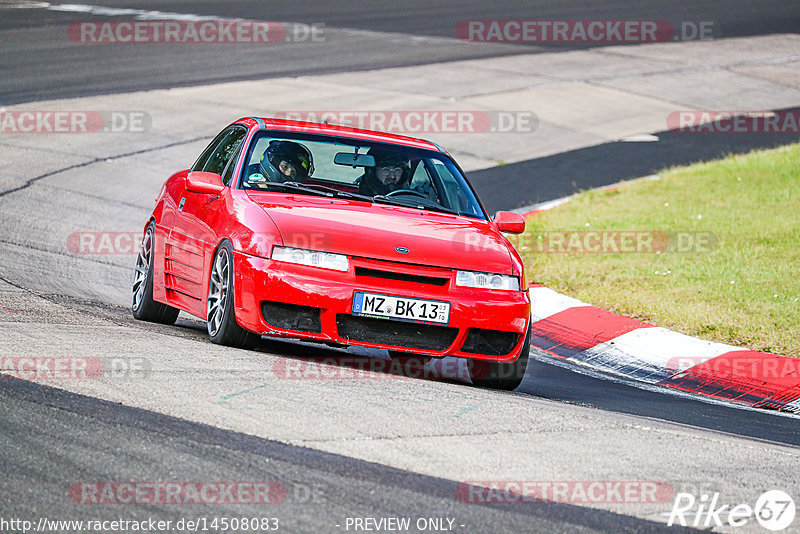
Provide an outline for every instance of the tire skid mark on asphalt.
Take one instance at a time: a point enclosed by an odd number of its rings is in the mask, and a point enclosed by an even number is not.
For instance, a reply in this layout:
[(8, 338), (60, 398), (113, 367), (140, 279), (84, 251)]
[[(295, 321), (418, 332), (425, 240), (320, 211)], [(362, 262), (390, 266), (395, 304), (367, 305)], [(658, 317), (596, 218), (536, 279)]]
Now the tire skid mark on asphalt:
[(111, 203), (140, 210), (148, 211), (152, 210), (152, 203), (145, 206), (110, 197), (105, 197), (98, 195), (94, 195), (83, 191), (59, 187), (56, 185), (48, 185), (49, 189), (79, 196), (108, 203)]
[(130, 265), (121, 265), (106, 261), (103, 261), (97, 258), (97, 255), (93, 256), (85, 255), (78, 255), (68, 251), (56, 250), (49, 249), (42, 246), (31, 243), (22, 244), (0, 238), (0, 246), (4, 245), (21, 248), (27, 250), (33, 250), (35, 251), (88, 261), (96, 264), (118, 268), (128, 271), (132, 270)]
[(29, 179), (22, 185), (0, 192), (0, 199), (9, 194), (24, 190), (42, 179), (75, 169), (87, 167), (104, 161), (111, 158), (117, 159), (129, 157), (188, 144), (206, 139), (205, 135), (185, 140), (178, 141), (162, 145), (156, 146), (118, 155), (94, 158), (88, 161), (72, 165), (43, 174)]

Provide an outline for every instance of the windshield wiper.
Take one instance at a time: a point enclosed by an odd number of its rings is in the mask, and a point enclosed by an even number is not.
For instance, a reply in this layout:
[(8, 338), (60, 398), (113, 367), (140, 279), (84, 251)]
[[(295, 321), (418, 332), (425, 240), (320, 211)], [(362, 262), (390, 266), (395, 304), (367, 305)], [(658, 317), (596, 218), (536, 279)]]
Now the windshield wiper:
[(305, 193), (319, 196), (332, 197), (335, 196), (330, 193), (307, 187), (296, 182), (262, 182), (264, 186), (278, 188), (286, 190)]
[(462, 215), (460, 212), (447, 208), (438, 204), (429, 204), (415, 203), (410, 199), (406, 202), (383, 195), (375, 195), (373, 198), (375, 202), (399, 206), (415, 209), (420, 209), (432, 211), (436, 211), (456, 215)]
[(373, 198), (370, 196), (353, 193), (347, 191), (343, 191), (330, 187), (318, 184), (300, 184), (296, 182), (285, 182), (288, 183), (305, 188), (313, 189), (321, 193), (325, 193), (340, 198), (348, 198), (366, 201), (369, 202), (373, 202)]
[(456, 215), (462, 215), (462, 213), (442, 206), (438, 204), (426, 204), (404, 201), (383, 195), (370, 196), (344, 191), (318, 184), (302, 184), (298, 182), (289, 181), (285, 182), (264, 182), (266, 186), (280, 188), (286, 190), (306, 193), (331, 198), (347, 198), (365, 201), (371, 203), (375, 202), (410, 208), (441, 212)]

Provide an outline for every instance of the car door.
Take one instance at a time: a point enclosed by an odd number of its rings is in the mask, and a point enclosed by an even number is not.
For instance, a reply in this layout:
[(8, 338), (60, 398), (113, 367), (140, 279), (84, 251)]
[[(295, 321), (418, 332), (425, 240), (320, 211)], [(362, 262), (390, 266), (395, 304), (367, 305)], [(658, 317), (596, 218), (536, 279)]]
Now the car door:
[[(173, 291), (173, 300), (178, 301), (193, 313), (201, 317), (205, 315), (204, 300), (206, 288), (205, 271), (218, 238), (211, 222), (220, 201), (220, 195), (191, 192), (184, 188), (180, 189), (180, 197), (175, 199), (177, 203), (172, 226), (167, 237), (167, 245), (165, 249), (165, 286)], [(192, 168), (192, 171), (203, 171), (226, 175), (229, 181), (232, 173), (226, 173), (227, 164), (234, 165), (247, 133), (246, 128), (237, 125), (223, 131), (204, 152)]]

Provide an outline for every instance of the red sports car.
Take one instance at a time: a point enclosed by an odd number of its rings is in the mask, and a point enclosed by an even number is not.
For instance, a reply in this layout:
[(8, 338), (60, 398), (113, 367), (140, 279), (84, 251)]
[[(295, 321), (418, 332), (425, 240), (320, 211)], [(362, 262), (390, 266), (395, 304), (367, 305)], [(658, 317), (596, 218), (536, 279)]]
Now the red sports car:
[(260, 118), (242, 118), (224, 129), (205, 149), (191, 168), (172, 175), (164, 184), (146, 226), (132, 286), (132, 312), (137, 319), (174, 324), (180, 309), (206, 320), (211, 342), (242, 347), (262, 336), (279, 336), (340, 345), (355, 345), (387, 349), (394, 358), (415, 355), (424, 358), (467, 357), (473, 384), (511, 390), (520, 384), (527, 366), (530, 338), (530, 301), (521, 257), (501, 232), (521, 233), (526, 225), (521, 215), (501, 211), (491, 219), (455, 161), (436, 144), (424, 140), (338, 126)]

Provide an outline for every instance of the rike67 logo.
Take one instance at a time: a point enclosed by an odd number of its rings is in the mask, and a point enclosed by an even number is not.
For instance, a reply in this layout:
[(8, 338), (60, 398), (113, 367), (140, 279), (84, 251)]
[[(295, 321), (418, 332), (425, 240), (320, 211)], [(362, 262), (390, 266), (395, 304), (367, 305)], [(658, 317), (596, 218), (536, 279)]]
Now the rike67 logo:
[(704, 494), (697, 498), (692, 493), (678, 493), (669, 516), (668, 526), (678, 525), (696, 527), (707, 529), (726, 526), (739, 527), (752, 523), (753, 516), (763, 528), (772, 531), (782, 531), (791, 525), (795, 517), (796, 510), (794, 501), (787, 493), (781, 490), (771, 490), (763, 493), (757, 500), (754, 507), (747, 503), (741, 503), (734, 506), (721, 502), (719, 493), (715, 493), (711, 496)]

